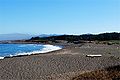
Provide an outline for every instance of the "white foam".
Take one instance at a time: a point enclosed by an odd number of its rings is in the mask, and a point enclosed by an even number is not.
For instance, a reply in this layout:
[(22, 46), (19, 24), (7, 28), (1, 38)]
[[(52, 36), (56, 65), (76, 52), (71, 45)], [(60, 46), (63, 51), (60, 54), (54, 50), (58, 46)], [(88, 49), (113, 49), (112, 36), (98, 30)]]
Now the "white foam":
[(44, 53), (53, 51), (63, 49), (57, 46), (49, 45), (44, 45), (44, 47), (40, 52), (40, 53)]
[[(53, 51), (62, 49), (62, 48), (58, 46), (48, 45), (43, 45), (44, 48), (41, 50), (31, 52), (23, 53), (16, 53), (16, 55), (10, 55), (10, 57), (21, 55), (29, 55), (34, 54), (45, 53)], [(4, 59), (4, 57), (0, 57), (0, 59)]]
[(0, 57), (0, 59), (4, 59), (4, 57)]
[(19, 55), (28, 55), (41, 53), (45, 53), (53, 51), (63, 49), (61, 47), (50, 45), (42, 45), (45, 47), (41, 50), (31, 52), (23, 53), (17, 53), (16, 56)]

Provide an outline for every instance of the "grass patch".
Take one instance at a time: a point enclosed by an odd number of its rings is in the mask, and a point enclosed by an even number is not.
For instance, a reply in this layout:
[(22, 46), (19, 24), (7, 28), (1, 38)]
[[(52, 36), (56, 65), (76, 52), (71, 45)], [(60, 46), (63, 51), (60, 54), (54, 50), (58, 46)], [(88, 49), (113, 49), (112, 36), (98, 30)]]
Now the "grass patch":
[(118, 66), (114, 66), (106, 68), (102, 70), (98, 70), (86, 73), (78, 75), (78, 76), (72, 78), (71, 80), (120, 80), (120, 65), (116, 65)]
[(106, 41), (96, 41), (96, 44), (104, 44), (111, 45), (116, 44), (120, 44), (120, 40), (110, 40)]

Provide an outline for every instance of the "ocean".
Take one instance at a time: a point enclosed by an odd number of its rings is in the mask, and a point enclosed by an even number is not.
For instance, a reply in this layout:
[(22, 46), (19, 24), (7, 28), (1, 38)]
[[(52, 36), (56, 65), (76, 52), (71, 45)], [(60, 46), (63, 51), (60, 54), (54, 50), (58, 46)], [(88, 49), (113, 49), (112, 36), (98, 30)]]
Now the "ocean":
[(57, 50), (62, 49), (62, 47), (58, 46), (49, 45), (35, 44), (0, 44), (0, 59), (4, 59), (4, 57), (10, 57), (20, 55), (28, 55), (41, 53), (45, 53)]

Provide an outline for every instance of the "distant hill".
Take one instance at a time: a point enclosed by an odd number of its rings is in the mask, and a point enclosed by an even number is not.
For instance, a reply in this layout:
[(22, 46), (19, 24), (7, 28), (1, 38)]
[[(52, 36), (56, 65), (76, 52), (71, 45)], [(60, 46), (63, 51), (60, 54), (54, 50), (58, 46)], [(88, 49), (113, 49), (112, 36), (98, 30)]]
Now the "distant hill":
[(42, 37), (40, 38), (45, 37), (56, 36), (60, 36), (57, 34), (41, 34), (37, 37)]
[(16, 40), (29, 39), (35, 35), (24, 34), (14, 33), (12, 34), (0, 34), (0, 40)]

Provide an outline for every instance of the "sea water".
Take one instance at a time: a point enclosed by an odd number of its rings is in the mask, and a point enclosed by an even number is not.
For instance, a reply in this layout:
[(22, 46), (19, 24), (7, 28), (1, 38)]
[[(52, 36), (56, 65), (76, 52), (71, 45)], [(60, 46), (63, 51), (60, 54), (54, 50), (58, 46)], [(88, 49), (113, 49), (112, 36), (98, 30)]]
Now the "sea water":
[(20, 55), (28, 55), (40, 53), (44, 53), (57, 50), (61, 49), (62, 47), (50, 45), (35, 44), (0, 44), (0, 59), (4, 59), (4, 57), (8, 57), (9, 56), (10, 57)]

